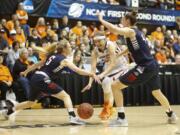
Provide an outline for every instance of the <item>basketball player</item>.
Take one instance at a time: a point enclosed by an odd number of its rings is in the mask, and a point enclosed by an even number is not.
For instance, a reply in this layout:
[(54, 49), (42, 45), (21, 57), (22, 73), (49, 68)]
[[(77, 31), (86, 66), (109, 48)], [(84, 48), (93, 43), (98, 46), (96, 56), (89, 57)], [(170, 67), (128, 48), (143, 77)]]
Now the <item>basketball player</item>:
[[(128, 126), (128, 123), (125, 117), (124, 109), (123, 104), (123, 100), (122, 89), (123, 89), (129, 86), (133, 86), (145, 83), (152, 89), (152, 94), (160, 103), (166, 110), (167, 115), (168, 119), (168, 123), (175, 123), (177, 119), (177, 117), (171, 108), (169, 102), (165, 96), (163, 94), (160, 89), (160, 79), (158, 74), (159, 70), (158, 64), (150, 53), (146, 39), (143, 35), (142, 32), (137, 29), (135, 25), (136, 23), (136, 12), (126, 14), (122, 19), (122, 22), (123, 28), (120, 28), (104, 20), (101, 14), (99, 12), (98, 15), (99, 21), (107, 28), (113, 33), (114, 33), (125, 36), (127, 43), (127, 45), (128, 49), (137, 65), (131, 70), (122, 76), (119, 77), (119, 79), (113, 82), (112, 87), (113, 92), (116, 104), (118, 108), (118, 118), (110, 123), (110, 126)], [(101, 79), (105, 76), (100, 76)]]
[(58, 84), (54, 83), (51, 79), (53, 75), (61, 72), (67, 68), (69, 68), (75, 72), (81, 75), (90, 76), (97, 80), (97, 76), (93, 73), (87, 72), (77, 67), (72, 63), (67, 60), (66, 58), (71, 52), (71, 47), (68, 41), (62, 41), (57, 47), (57, 53), (52, 55), (48, 57), (45, 63), (40, 69), (40, 70), (35, 72), (32, 77), (30, 82), (32, 87), (30, 93), (30, 97), (29, 101), (23, 102), (13, 106), (13, 103), (10, 102), (11, 106), (9, 107), (8, 107), (6, 115), (9, 116), (15, 112), (16, 111), (24, 109), (29, 108), (33, 105), (38, 98), (38, 97), (41, 92), (59, 99), (63, 101), (68, 111), (69, 116), (70, 120), (70, 123), (75, 124), (81, 125), (85, 123), (77, 118), (73, 109), (72, 102), (70, 97)]
[[(106, 37), (106, 36), (100, 33), (96, 33), (93, 40), (94, 40), (95, 46), (95, 47), (92, 52), (92, 58), (91, 69), (93, 73), (96, 73), (96, 68), (97, 60), (103, 61), (105, 63), (104, 70), (101, 74), (100, 76), (104, 76), (102, 78), (102, 85), (104, 96), (104, 105), (103, 109), (99, 115), (99, 117), (103, 120), (107, 120), (113, 113), (114, 112), (113, 107), (114, 100), (112, 91), (111, 86), (112, 82), (116, 79), (121, 75), (128, 71), (128, 64), (127, 59), (123, 56), (117, 58), (117, 54), (124, 53), (124, 55), (127, 51), (127, 48), (122, 48), (122, 46), (118, 46), (115, 42), (109, 41)], [(93, 81), (92, 77), (91, 79), (90, 77), (88, 85), (81, 91), (83, 92), (90, 89)]]

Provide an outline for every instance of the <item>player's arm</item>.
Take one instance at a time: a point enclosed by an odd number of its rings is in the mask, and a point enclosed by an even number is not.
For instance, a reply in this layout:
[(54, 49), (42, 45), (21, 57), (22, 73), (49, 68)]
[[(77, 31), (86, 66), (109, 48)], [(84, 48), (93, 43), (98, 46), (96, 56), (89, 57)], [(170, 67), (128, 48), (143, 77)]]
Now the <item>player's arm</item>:
[[(91, 72), (95, 74), (96, 72), (97, 58), (98, 57), (96, 52), (94, 49), (91, 54)], [(93, 78), (91, 77), (90, 76), (88, 84), (83, 88), (81, 92), (85, 92), (86, 90), (90, 90), (91, 87), (93, 82)]]
[(21, 76), (27, 76), (28, 73), (35, 70), (36, 69), (44, 65), (45, 61), (46, 60), (43, 60), (39, 62), (35, 64), (34, 64), (26, 69), (26, 70), (20, 73)]
[[(96, 72), (97, 58), (97, 52), (96, 54), (95, 50), (93, 50), (91, 56), (92, 57), (91, 62), (91, 72), (95, 74)], [(92, 85), (93, 79), (94, 78), (89, 78), (89, 83), (87, 84)]]
[(70, 61), (66, 59), (64, 60), (60, 63), (61, 68), (62, 67), (67, 67), (77, 73), (81, 75), (93, 77), (94, 75), (94, 73), (89, 72), (79, 68), (74, 64), (72, 62), (68, 62)]
[(122, 53), (117, 54), (117, 57), (120, 57), (128, 54), (129, 52), (128, 48), (126, 48), (126, 49), (121, 52)]
[(123, 28), (121, 28), (112, 24), (108, 22), (103, 19), (102, 14), (99, 13), (98, 16), (100, 22), (107, 28), (108, 28), (110, 32), (125, 36), (126, 37), (134, 37), (135, 35), (135, 33), (133, 29), (127, 27)]
[(110, 72), (111, 72), (114, 67), (115, 67), (115, 61), (117, 58), (116, 57), (116, 53), (115, 52), (116, 48), (115, 45), (109, 45), (108, 49), (110, 58), (110, 63), (107, 68), (106, 68), (104, 72), (102, 72), (99, 76), (101, 79), (105, 76)]

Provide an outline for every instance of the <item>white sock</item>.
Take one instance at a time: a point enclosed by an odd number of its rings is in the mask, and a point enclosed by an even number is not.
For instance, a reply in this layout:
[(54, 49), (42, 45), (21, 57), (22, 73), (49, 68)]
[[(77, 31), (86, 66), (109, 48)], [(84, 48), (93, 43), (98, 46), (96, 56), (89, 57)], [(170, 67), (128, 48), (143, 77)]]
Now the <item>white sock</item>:
[(125, 112), (124, 107), (117, 107), (117, 111), (121, 113), (124, 112)]
[(74, 112), (74, 109), (72, 108), (67, 108), (68, 112)]

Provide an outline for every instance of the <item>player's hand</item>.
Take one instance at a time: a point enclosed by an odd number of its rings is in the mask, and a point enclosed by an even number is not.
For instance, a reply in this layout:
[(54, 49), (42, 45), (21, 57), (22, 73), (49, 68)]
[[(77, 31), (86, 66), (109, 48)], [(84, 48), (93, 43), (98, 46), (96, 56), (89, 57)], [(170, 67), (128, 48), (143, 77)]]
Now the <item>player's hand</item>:
[(95, 81), (96, 82), (99, 84), (101, 84), (101, 80), (100, 79), (97, 75), (93, 73), (93, 74), (92, 78), (93, 77)]
[(104, 78), (104, 75), (103, 74), (99, 74), (98, 77), (100, 80)]
[(90, 84), (87, 85), (83, 88), (81, 92), (83, 93), (84, 92), (88, 90), (90, 90), (90, 89), (92, 85)]
[(102, 13), (98, 12), (97, 11), (97, 16), (100, 22), (101, 21), (103, 20), (103, 16)]

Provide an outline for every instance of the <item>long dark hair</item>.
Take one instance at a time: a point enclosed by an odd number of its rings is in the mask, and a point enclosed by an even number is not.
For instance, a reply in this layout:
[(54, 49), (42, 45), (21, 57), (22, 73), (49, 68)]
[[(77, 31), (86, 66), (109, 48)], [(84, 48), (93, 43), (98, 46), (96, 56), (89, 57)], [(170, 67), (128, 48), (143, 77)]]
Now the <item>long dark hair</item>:
[(137, 13), (139, 12), (135, 11), (133, 11), (125, 15), (125, 18), (128, 19), (129, 19), (130, 23), (131, 26), (135, 25), (137, 21)]

